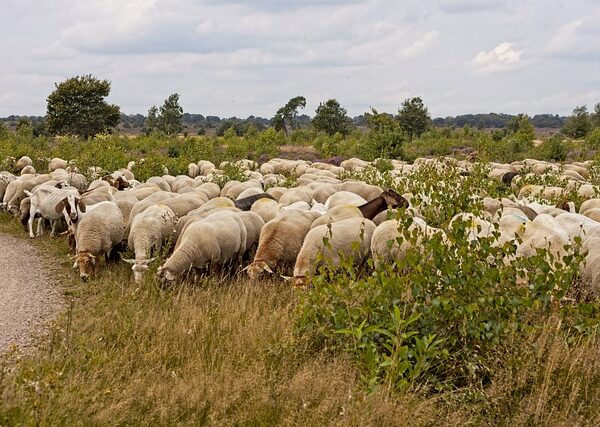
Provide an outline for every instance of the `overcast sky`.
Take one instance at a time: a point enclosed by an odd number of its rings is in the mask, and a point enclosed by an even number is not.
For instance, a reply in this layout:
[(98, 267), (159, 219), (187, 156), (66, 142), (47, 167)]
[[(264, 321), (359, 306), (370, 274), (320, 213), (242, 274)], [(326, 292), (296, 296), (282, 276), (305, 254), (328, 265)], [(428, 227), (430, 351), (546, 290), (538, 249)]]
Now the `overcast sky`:
[(120, 106), (123, 113), (146, 113), (151, 105), (160, 105), (169, 94), (178, 92), (185, 112), (244, 117), (251, 114), (269, 117), (292, 97), (303, 94), (307, 99), (307, 108), (301, 112), (311, 115), (321, 101), (336, 97), (351, 115), (358, 115), (372, 107), (393, 113), (406, 97), (421, 96), (433, 116), (486, 112), (568, 114), (575, 105), (587, 104), (589, 109), (600, 100), (600, 0), (589, 0), (254, 0), (0, 0), (0, 115), (45, 115), (47, 95), (54, 89), (54, 84), (74, 75), (89, 74), (112, 81), (110, 101)]

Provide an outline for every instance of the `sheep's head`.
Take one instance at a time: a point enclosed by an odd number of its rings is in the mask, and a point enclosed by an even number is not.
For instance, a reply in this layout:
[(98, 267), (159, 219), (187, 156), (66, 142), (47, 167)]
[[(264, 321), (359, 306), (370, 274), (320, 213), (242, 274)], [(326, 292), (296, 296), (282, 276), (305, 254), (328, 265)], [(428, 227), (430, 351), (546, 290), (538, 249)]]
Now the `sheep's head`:
[(405, 208), (409, 207), (409, 203), (403, 196), (399, 194), (396, 191), (389, 189), (382, 193), (383, 198), (388, 206), (394, 208)]
[(74, 224), (78, 222), (79, 218), (79, 212), (84, 213), (86, 212), (86, 205), (78, 198), (73, 195), (69, 195), (56, 205), (55, 209), (56, 213), (60, 213), (66, 210), (66, 215), (70, 221)]
[(310, 283), (310, 279), (306, 276), (297, 276), (292, 279), (293, 286), (298, 289), (305, 290), (309, 288)]
[(272, 270), (266, 262), (262, 260), (258, 260), (260, 261), (255, 261), (245, 268), (250, 279), (254, 280), (259, 278), (265, 271), (271, 274), (273, 274)]
[(94, 275), (96, 273), (98, 262), (96, 256), (88, 252), (79, 252), (75, 257), (75, 262), (78, 266), (80, 271), (80, 278), (84, 281), (86, 281), (90, 275)]
[(156, 275), (157, 278), (161, 284), (169, 284), (176, 280), (177, 277), (174, 273), (167, 269), (163, 266), (162, 266), (158, 268)]

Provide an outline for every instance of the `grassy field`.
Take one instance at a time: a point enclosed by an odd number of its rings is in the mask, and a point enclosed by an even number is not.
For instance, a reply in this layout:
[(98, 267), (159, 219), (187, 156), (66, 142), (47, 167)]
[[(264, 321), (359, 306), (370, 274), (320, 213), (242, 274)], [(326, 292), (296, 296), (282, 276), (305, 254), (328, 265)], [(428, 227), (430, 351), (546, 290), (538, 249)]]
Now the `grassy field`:
[[(525, 341), (509, 340), (499, 348), (489, 380), (479, 387), (472, 386), (438, 393), (413, 388), (399, 394), (381, 388), (366, 389), (354, 362), (342, 353), (311, 346), (309, 336), (297, 334), (295, 321), (300, 294), (279, 281), (250, 282), (245, 278), (211, 279), (166, 290), (158, 287), (150, 276), (138, 287), (130, 281), (129, 267), (121, 262), (104, 269), (100, 277), (83, 284), (71, 267), (65, 240), (42, 237), (31, 242), (45, 255), (45, 266), (61, 283), (67, 306), (35, 349), (24, 354), (12, 353), (2, 359), (0, 375), (0, 425), (205, 425), (271, 425), (275, 424), (332, 425), (599, 425), (600, 413), (600, 345), (594, 337), (571, 342), (560, 331), (560, 320), (551, 315), (538, 320), (544, 324)], [(0, 215), (0, 232), (27, 237), (16, 221), (4, 214)]]

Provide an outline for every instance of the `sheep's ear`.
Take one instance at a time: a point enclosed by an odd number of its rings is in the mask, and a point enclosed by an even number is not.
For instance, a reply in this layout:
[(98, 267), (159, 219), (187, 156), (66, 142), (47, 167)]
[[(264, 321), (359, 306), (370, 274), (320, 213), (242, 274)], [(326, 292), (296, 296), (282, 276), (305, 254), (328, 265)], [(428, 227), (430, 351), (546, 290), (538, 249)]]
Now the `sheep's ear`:
[(77, 202), (78, 207), (80, 212), (83, 213), (87, 212), (86, 211), (86, 205), (80, 200), (82, 199), (78, 199)]
[(295, 277), (281, 275), (280, 277), (286, 281), (288, 281), (288, 282), (293, 280), (294, 278)]
[(61, 213), (64, 209), (67, 203), (67, 198), (64, 199), (56, 205), (55, 209), (56, 213)]

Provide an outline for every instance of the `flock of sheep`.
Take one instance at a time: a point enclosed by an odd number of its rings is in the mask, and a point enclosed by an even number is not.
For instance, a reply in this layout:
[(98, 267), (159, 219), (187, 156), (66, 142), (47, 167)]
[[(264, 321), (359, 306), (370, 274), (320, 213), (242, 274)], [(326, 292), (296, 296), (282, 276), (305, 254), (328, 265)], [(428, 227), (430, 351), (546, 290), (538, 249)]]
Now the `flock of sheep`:
[[(238, 272), (242, 269), (253, 279), (265, 274), (288, 274), (296, 286), (305, 286), (319, 264), (326, 261), (335, 268), (345, 256), (359, 264), (372, 257), (376, 264), (402, 258), (411, 243), (402, 239), (402, 220), (389, 219), (394, 211), (413, 217), (410, 229), (419, 230), (420, 240), (437, 233), (445, 240), (445, 230), (428, 226), (421, 212), (430, 199), (428, 194), (399, 193), (357, 180), (344, 178), (347, 174), (368, 168), (372, 163), (356, 159), (343, 160), (339, 165), (299, 160), (273, 159), (260, 165), (246, 159), (234, 163), (245, 172), (246, 181), (231, 180), (221, 185), (224, 167), (204, 160), (188, 165), (188, 175), (171, 176), (168, 172), (139, 183), (132, 171), (134, 164), (101, 177), (99, 167), (86, 171), (91, 183), (78, 171), (74, 163), (55, 158), (48, 161), (48, 173), (36, 173), (30, 158), (23, 157), (13, 162), (14, 170), (0, 172), (0, 196), (2, 208), (20, 219), (32, 238), (43, 233), (47, 222), (51, 225), (51, 236), (66, 233), (82, 280), (98, 272), (103, 254), (107, 261), (118, 261), (119, 254), (128, 248), (136, 255), (123, 261), (130, 263), (134, 280), (139, 283), (160, 250), (166, 248), (169, 256), (156, 273), (161, 282), (170, 282), (195, 274), (204, 274), (221, 270)], [(569, 245), (581, 238), (586, 256), (581, 275), (594, 287), (600, 284), (600, 197), (590, 181), (590, 162), (557, 165), (530, 159), (509, 164), (490, 163), (488, 177), (513, 187), (516, 196), (498, 199), (477, 194), (484, 208), (480, 216), (467, 212), (456, 215), (450, 222), (463, 221), (467, 224), (467, 239), (474, 241), (482, 237), (497, 236), (495, 243), (513, 242), (518, 245), (516, 256), (529, 257), (542, 247), (559, 259)], [(392, 159), (389, 175), (397, 188), (404, 188), (411, 173), (423, 167), (458, 168), (466, 179), (473, 167), (473, 163), (451, 159), (418, 159), (412, 164)], [(543, 177), (550, 171), (563, 180), (564, 186), (521, 185), (529, 175)], [(576, 214), (573, 202), (548, 203), (572, 190), (585, 200)], [(291, 189), (281, 186), (291, 175), (298, 184)], [(39, 218), (35, 233), (33, 224)]]

